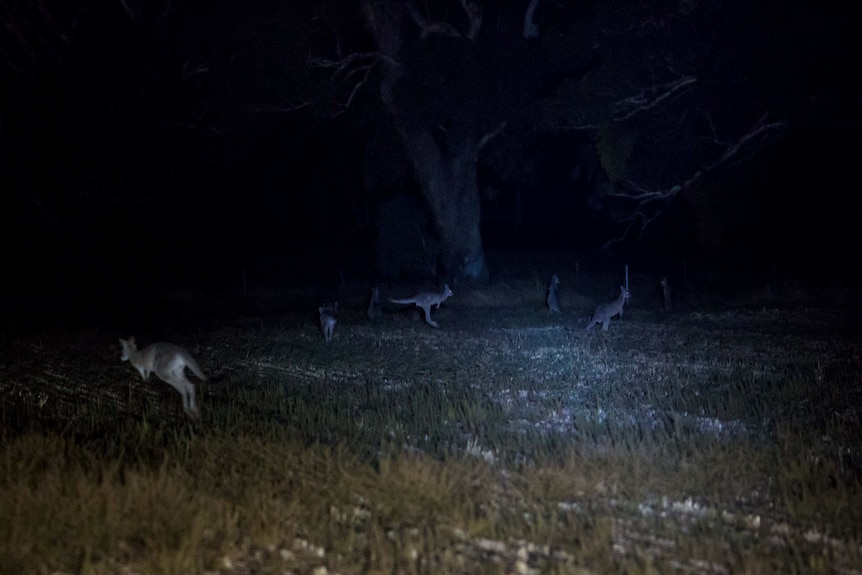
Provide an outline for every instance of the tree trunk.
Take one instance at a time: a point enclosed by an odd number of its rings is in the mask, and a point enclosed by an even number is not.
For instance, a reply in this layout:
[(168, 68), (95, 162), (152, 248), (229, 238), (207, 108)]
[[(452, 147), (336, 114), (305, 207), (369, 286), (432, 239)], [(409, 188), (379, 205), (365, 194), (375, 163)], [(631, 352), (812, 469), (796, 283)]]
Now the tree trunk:
[(478, 145), (465, 135), (451, 149), (449, 155), (444, 155), (430, 133), (422, 129), (411, 132), (401, 129), (400, 133), (414, 169), (414, 173), (421, 190), (430, 207), (438, 234), (443, 245), (445, 271), (448, 275), (472, 281), (486, 281), (487, 274), (480, 230), (480, 201), (477, 182), (477, 163)]
[(410, 159), (416, 180), (430, 208), (443, 249), (445, 273), (453, 278), (482, 282), (487, 280), (487, 272), (480, 230), (480, 201), (477, 178), (478, 141), (465, 132), (457, 133), (455, 129), (447, 132), (445, 147), (437, 142), (432, 131), (438, 128), (436, 123), (430, 123), (418, 107), (421, 106), (415, 92), (408, 89), (395, 89), (404, 77), (402, 54), (402, 29), (405, 4), (365, 0), (363, 4), (367, 23), (383, 56), (380, 89), (381, 98)]

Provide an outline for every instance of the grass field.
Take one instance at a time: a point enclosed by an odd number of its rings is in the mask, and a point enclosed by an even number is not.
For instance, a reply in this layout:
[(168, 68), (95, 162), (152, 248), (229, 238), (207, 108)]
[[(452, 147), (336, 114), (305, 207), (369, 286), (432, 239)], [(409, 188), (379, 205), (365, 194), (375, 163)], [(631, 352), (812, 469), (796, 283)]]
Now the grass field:
[[(333, 343), (327, 347), (315, 323), (316, 301), (273, 309), (278, 293), (247, 295), (242, 313), (191, 315), (157, 333), (119, 333), (111, 328), (13, 322), (0, 327), (0, 574), (369, 573), (698, 573), (862, 573), (862, 336), (858, 303), (832, 297), (788, 304), (767, 299), (704, 305), (692, 298), (682, 310), (666, 315), (632, 283), (633, 302), (607, 333), (583, 331), (593, 304), (615, 296), (615, 284), (563, 282), (562, 315), (551, 315), (542, 306), (545, 277), (494, 283), (489, 289), (457, 292), (435, 315), (442, 328), (434, 331), (407, 311), (389, 311), (378, 324), (365, 319), (361, 292), (343, 301)], [(211, 380), (198, 386), (202, 415), (196, 422), (183, 417), (179, 394), (153, 378), (146, 384), (120, 356), (117, 338), (135, 334), (142, 346), (164, 337), (189, 349)]]

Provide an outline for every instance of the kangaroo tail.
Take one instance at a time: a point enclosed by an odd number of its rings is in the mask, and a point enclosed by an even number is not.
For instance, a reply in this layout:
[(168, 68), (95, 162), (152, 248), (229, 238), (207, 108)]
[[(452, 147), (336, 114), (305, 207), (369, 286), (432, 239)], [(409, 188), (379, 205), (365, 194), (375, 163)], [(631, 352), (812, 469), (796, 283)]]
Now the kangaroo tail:
[(189, 368), (197, 377), (203, 381), (207, 381), (208, 379), (204, 374), (201, 369), (197, 363), (192, 357), (188, 356), (186, 359), (186, 364)]

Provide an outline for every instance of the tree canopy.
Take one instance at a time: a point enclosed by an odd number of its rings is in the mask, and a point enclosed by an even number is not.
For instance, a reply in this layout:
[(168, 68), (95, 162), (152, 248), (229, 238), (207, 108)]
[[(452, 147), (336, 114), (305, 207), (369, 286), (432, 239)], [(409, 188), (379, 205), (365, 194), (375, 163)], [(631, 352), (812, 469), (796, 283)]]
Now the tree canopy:
[[(272, 206), (317, 210), (319, 217), (293, 219), (298, 235), (320, 228), (374, 227), (373, 205), (394, 190), (417, 190), (429, 207), (443, 250), (437, 273), (477, 278), (484, 273), (481, 203), (510, 196), (513, 213), (524, 208), (523, 194), (535, 194), (543, 145), (569, 148), (570, 194), (581, 198), (574, 206), (601, 211), (622, 225), (608, 230), (607, 238), (637, 237), (682, 201), (695, 212), (713, 204), (703, 194), (722, 193), (725, 179), (753, 166), (782, 140), (841, 136), (859, 124), (859, 103), (851, 89), (854, 36), (842, 6), (804, 2), (748, 2), (725, 0), (572, 2), (539, 0), (505, 3), (475, 0), (315, 2), (136, 2), (129, 0), (102, 3), (37, 1), (5, 4), (0, 42), (0, 161), (7, 183), (3, 199), (7, 242), (36, 228), (61, 237), (114, 218), (117, 210), (152, 215), (164, 201), (205, 209), (211, 221), (246, 220), (243, 225), (255, 232)], [(335, 166), (343, 173), (337, 182), (328, 175)], [(311, 152), (332, 156), (308, 161)]]

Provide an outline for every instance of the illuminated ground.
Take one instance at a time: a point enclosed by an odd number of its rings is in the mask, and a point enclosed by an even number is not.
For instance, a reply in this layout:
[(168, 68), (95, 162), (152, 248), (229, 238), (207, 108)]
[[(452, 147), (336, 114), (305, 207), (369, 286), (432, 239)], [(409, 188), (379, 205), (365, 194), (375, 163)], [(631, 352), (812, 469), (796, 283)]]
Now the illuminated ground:
[[(755, 305), (664, 313), (644, 296), (605, 332), (583, 330), (596, 297), (568, 286), (562, 315), (551, 315), (541, 306), (542, 282), (537, 280), (457, 293), (435, 316), (442, 328), (434, 330), (409, 311), (389, 310), (377, 324), (365, 319), (362, 294), (344, 302), (333, 342), (327, 347), (317, 327), (314, 308), (268, 314), (255, 311), (230, 317), (200, 316), (196, 324), (173, 325), (170, 339), (187, 347), (212, 379), (200, 388), (203, 417), (190, 426), (183, 418), (178, 394), (156, 380), (144, 385), (129, 365), (120, 363), (118, 337), (130, 335), (102, 327), (6, 325), (3, 335), (0, 387), (8, 447), (32, 427), (102, 445), (111, 426), (136, 429), (139, 451), (148, 452), (151, 431), (141, 432), (141, 414), (195, 452), (195, 442), (215, 441), (214, 454), (228, 448), (232, 437), (281, 437), (315, 449), (345, 448), (393, 485), (384, 493), (349, 477), (334, 477), (328, 519), (319, 527), (267, 528), (265, 536), (250, 528), (244, 543), (225, 546), (224, 536), (203, 536), (189, 562), (216, 572), (321, 572), (475, 572), (533, 573), (552, 571), (577, 573), (671, 571), (706, 573), (811, 571), (857, 573), (862, 560), (862, 419), (862, 346), (857, 311), (832, 305), (774, 307)], [(410, 471), (388, 470), (383, 452), (404, 458)], [(23, 561), (21, 551), (0, 547), (0, 559)], [(218, 501), (231, 501), (218, 487), (203, 490)], [(128, 564), (150, 565), (142, 550)], [(428, 501), (411, 501), (411, 488), (426, 494)], [(14, 484), (3, 484), (7, 497), (20, 497)], [(157, 336), (136, 333), (142, 346)]]

